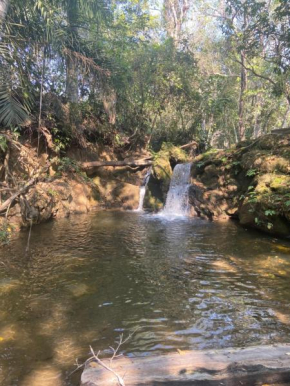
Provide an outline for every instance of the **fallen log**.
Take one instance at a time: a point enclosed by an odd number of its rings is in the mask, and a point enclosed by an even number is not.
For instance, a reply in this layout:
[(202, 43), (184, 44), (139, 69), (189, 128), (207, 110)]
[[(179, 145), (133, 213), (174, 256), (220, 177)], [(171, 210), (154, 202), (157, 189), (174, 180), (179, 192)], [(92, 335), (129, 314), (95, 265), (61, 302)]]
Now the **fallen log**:
[[(172, 385), (210, 386), (227, 385), (231, 386), (246, 385), (255, 385), (281, 383), (289, 385), (290, 379), (290, 344), (282, 344), (280, 345), (260, 346), (236, 349), (229, 349), (198, 351), (192, 351), (140, 358), (116, 358), (114, 362), (114, 371), (122, 376), (126, 386), (135, 386)], [(81, 376), (81, 386), (119, 386), (116, 376), (104, 368), (99, 366), (97, 362), (93, 361), (87, 365)]]
[(152, 158), (147, 158), (143, 159), (136, 160), (112, 161), (99, 161), (85, 162), (81, 164), (81, 167), (83, 171), (89, 170), (94, 168), (105, 167), (124, 167), (128, 166), (130, 167), (147, 166), (151, 166), (152, 164)]
[(276, 134), (281, 135), (286, 134), (290, 134), (290, 128), (282, 128), (280, 129), (275, 129), (271, 130), (271, 134)]

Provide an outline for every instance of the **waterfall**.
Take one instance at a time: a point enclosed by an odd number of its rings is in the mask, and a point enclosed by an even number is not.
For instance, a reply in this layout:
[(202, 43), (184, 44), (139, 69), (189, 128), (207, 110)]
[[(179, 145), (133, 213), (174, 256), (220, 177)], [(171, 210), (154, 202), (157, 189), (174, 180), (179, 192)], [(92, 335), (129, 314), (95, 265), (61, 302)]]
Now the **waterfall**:
[(149, 178), (151, 174), (151, 167), (147, 172), (144, 179), (142, 186), (140, 187), (139, 200), (139, 205), (137, 210), (135, 211), (139, 212), (142, 212), (143, 210), (143, 205), (146, 192), (146, 188), (149, 181)]
[(191, 163), (184, 164), (177, 164), (174, 169), (167, 197), (165, 206), (162, 212), (162, 215), (180, 216), (184, 216), (188, 215), (189, 209), (188, 193), (190, 182)]

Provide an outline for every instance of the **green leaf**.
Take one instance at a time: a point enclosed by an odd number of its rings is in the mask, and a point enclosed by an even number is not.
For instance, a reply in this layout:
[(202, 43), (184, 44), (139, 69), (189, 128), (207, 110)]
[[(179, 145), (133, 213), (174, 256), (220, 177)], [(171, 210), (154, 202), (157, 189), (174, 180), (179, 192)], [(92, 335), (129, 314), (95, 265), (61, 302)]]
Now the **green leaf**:
[(18, 100), (16, 93), (12, 90), (10, 77), (3, 67), (0, 71), (0, 123), (4, 126), (8, 127), (15, 126), (19, 126), (23, 125), (27, 123), (29, 119), (29, 112), (27, 108)]

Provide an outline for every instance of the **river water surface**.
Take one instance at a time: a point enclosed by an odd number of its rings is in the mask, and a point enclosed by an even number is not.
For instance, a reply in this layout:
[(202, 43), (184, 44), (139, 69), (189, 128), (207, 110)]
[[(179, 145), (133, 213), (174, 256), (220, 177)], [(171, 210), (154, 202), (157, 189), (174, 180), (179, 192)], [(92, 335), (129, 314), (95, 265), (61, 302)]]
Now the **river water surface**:
[(88, 357), (90, 344), (97, 350), (105, 350), (112, 346), (122, 332), (126, 335), (138, 328), (132, 337), (123, 348), (126, 355), (141, 356), (180, 350), (247, 346), (259, 344), (282, 343), (290, 342), (290, 243), (268, 237), (252, 230), (245, 230), (232, 222), (212, 223), (198, 219), (176, 219), (169, 221), (162, 217), (127, 212), (99, 212), (43, 224), (32, 230), (30, 253), (25, 256), (27, 232), (0, 251), (0, 384), (4, 386), (50, 386), (79, 385), (80, 373), (68, 376), (74, 368), (75, 359), (82, 361)]

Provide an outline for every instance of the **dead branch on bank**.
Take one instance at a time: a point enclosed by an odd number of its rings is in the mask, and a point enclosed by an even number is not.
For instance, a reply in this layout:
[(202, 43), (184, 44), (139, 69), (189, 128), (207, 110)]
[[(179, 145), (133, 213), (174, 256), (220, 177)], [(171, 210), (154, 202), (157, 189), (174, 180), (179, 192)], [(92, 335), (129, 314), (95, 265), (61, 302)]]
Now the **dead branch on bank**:
[(38, 177), (35, 177), (30, 180), (20, 189), (15, 193), (0, 206), (0, 212), (2, 212), (8, 208), (13, 202), (17, 197), (26, 192), (26, 190), (30, 187), (37, 181)]

